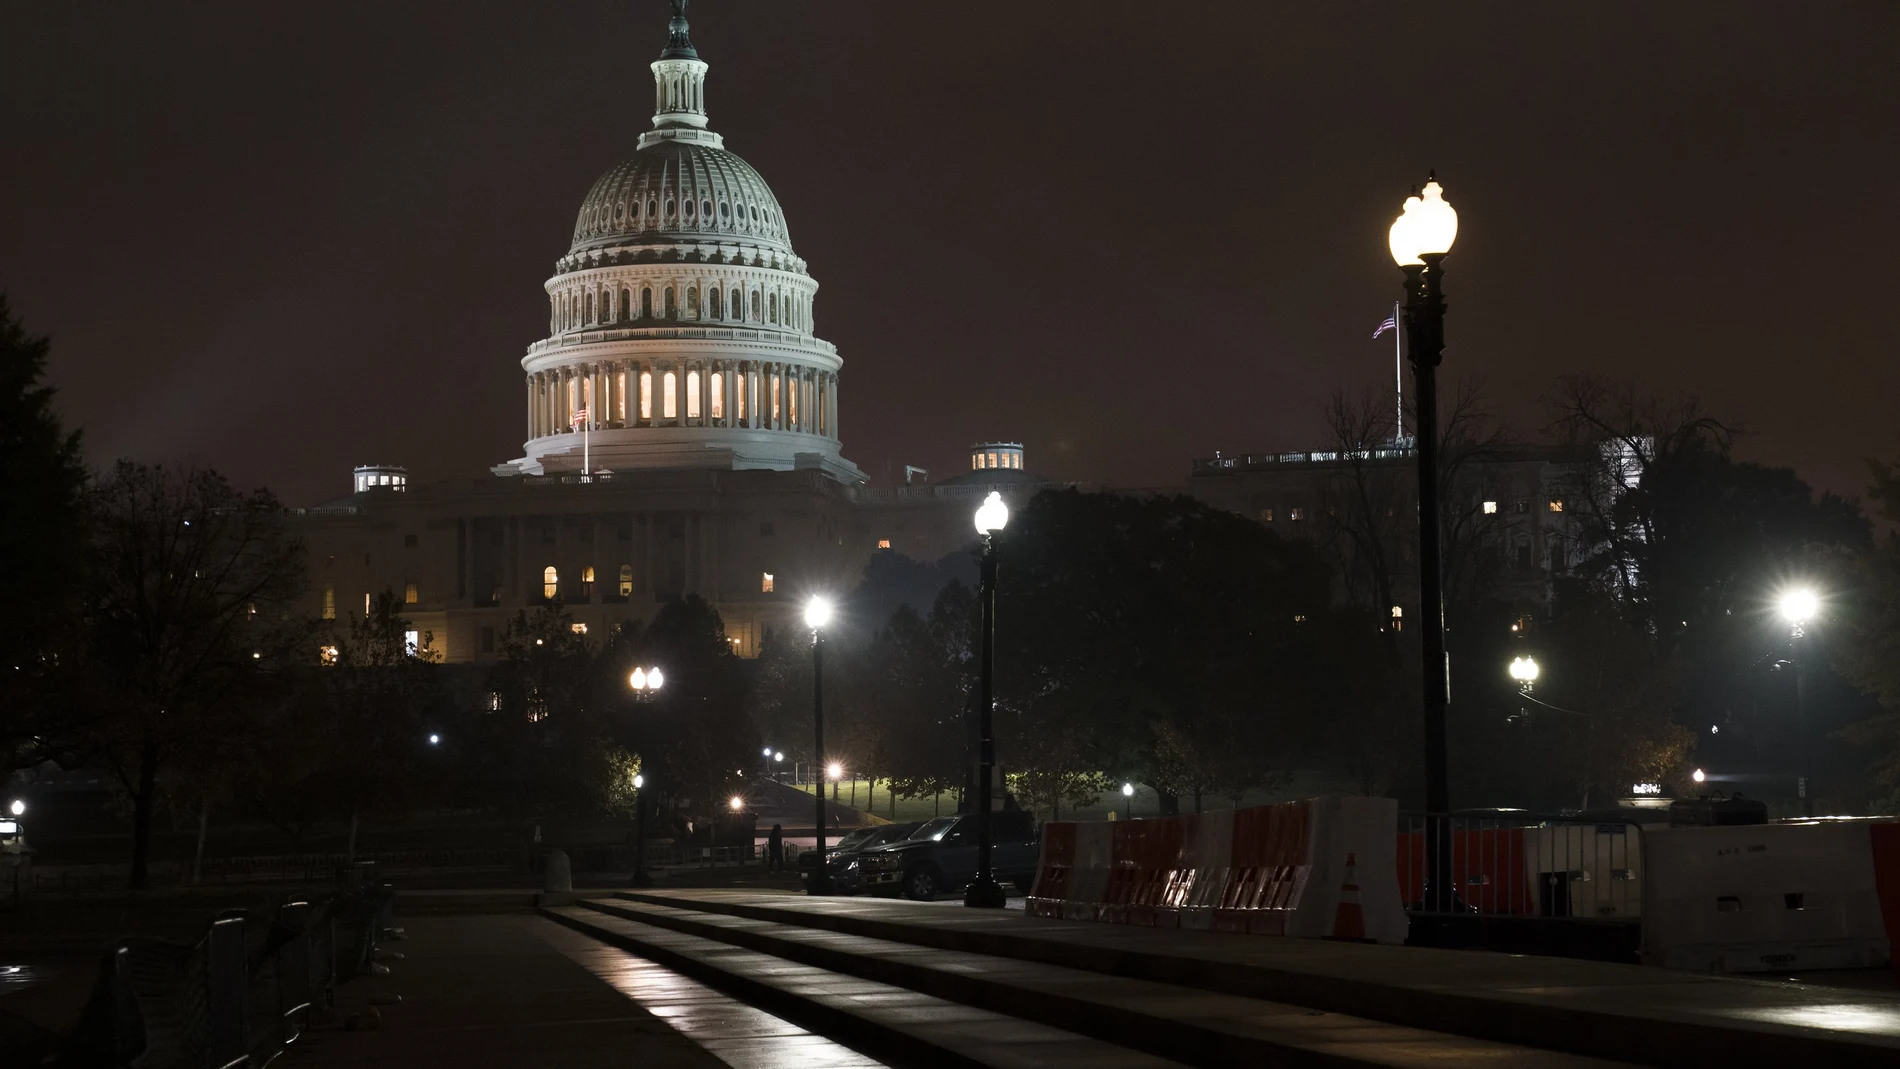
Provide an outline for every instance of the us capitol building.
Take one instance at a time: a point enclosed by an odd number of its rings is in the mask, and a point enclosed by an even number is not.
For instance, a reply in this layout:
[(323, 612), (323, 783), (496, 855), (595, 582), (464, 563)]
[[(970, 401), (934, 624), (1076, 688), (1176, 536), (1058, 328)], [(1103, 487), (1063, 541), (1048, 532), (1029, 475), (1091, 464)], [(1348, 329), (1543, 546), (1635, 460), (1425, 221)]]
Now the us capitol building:
[(929, 561), (973, 543), (972, 515), (982, 496), (999, 488), (1014, 509), (1047, 483), (1026, 472), (1019, 442), (973, 446), (970, 471), (933, 484), (874, 489), (840, 448), (841, 356), (814, 331), (817, 284), (792, 247), (787, 220), (770, 187), (707, 123), (704, 63), (690, 40), (682, 3), (676, 3), (666, 47), (654, 63), (656, 110), (632, 157), (603, 173), (581, 203), (569, 248), (545, 284), (550, 330), (524, 356), (525, 454), (474, 477), (415, 484), (400, 465), (358, 467), (349, 498), (298, 511), (309, 545), (314, 607), (326, 621), (362, 612), (376, 592), (395, 591), (411, 624), (450, 662), (478, 662), (496, 655), (500, 634), (514, 614), (558, 599), (590, 634), (605, 634), (622, 621), (647, 619), (665, 601), (696, 593), (717, 607), (740, 654), (756, 655), (764, 629), (790, 622), (808, 593), (848, 591), (875, 552), (889, 550)]

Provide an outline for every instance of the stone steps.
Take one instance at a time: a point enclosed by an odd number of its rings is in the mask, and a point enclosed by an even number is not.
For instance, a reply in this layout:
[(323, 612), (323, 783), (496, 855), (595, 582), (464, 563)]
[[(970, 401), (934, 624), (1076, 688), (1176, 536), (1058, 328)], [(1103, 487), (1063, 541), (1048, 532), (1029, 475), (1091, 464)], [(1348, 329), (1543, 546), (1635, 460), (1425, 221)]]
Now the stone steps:
[(593, 900), (579, 905), (601, 916), (708, 940), (820, 970), (826, 975), (851, 977), (1066, 1033), (1076, 1042), (1211, 1069), (1237, 1065), (1381, 1067), (1385, 1069), (1501, 1065), (1540, 1069), (1589, 1069), (1622, 1064), (1406, 1027), (1286, 1004), (989, 955), (928, 948), (913, 944), (639, 901)]

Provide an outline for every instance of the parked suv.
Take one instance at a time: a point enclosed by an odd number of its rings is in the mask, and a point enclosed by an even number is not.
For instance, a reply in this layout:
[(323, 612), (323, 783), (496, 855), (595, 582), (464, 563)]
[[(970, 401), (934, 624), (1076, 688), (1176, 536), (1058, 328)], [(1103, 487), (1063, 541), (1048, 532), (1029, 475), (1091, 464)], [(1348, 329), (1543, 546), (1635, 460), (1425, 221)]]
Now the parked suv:
[[(863, 889), (872, 893), (899, 893), (920, 901), (966, 886), (975, 875), (977, 848), (977, 817), (972, 813), (929, 820), (904, 840), (861, 850), (856, 857), (857, 875)], [(1040, 855), (1033, 814), (1019, 809), (992, 812), (992, 868), (998, 880), (1012, 883), (1026, 893), (1031, 886)]]
[[(831, 884), (831, 892), (835, 894), (854, 894), (861, 890), (861, 868), (856, 862), (862, 851), (902, 840), (920, 827), (919, 821), (878, 827), (870, 830), (869, 835), (847, 842), (841, 842), (839, 847), (827, 851), (827, 866)], [(803, 874), (809, 884), (810, 874), (808, 869)]]

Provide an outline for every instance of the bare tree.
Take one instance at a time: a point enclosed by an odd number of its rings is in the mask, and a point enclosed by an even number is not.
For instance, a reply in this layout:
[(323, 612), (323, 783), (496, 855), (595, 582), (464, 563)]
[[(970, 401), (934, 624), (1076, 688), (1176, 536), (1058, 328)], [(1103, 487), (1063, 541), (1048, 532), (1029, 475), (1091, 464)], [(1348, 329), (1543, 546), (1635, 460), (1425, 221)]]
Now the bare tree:
[(132, 888), (147, 884), (152, 819), (163, 776), (180, 773), (211, 777), (243, 751), (240, 744), (264, 722), (257, 714), (274, 701), (290, 670), (317, 657), (306, 626), (290, 605), (306, 586), (303, 548), (268, 490), (239, 491), (210, 469), (137, 465), (122, 460), (91, 496), (96, 570), (88, 595), (90, 646), (82, 672), (80, 756), (106, 768), (131, 802), (133, 825)]

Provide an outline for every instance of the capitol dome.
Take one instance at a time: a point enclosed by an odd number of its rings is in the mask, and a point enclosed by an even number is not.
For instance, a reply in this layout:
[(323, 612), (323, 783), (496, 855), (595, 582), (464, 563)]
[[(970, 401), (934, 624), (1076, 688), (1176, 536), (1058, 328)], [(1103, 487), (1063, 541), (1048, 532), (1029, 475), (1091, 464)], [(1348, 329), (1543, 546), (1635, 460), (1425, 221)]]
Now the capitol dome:
[(778, 202), (760, 174), (740, 157), (720, 147), (665, 139), (647, 146), (600, 177), (587, 195), (578, 214), (570, 253), (578, 253), (593, 249), (711, 239), (772, 246), (789, 253), (789, 238)]
[(569, 246), (544, 286), (549, 303), (549, 336), (531, 345), (521, 364), (527, 375), (527, 455), (494, 468), (497, 475), (591, 473), (655, 468), (808, 469), (848, 483), (863, 482), (863, 473), (841, 455), (838, 432), (838, 373), (842, 364), (834, 345), (815, 336), (813, 308), (819, 286), (793, 251), (781, 206), (762, 177), (709, 128), (703, 88), (708, 67), (690, 42), (683, 0), (674, 0), (667, 47), (653, 64), (656, 109), (633, 154), (597, 179), (581, 204)]

